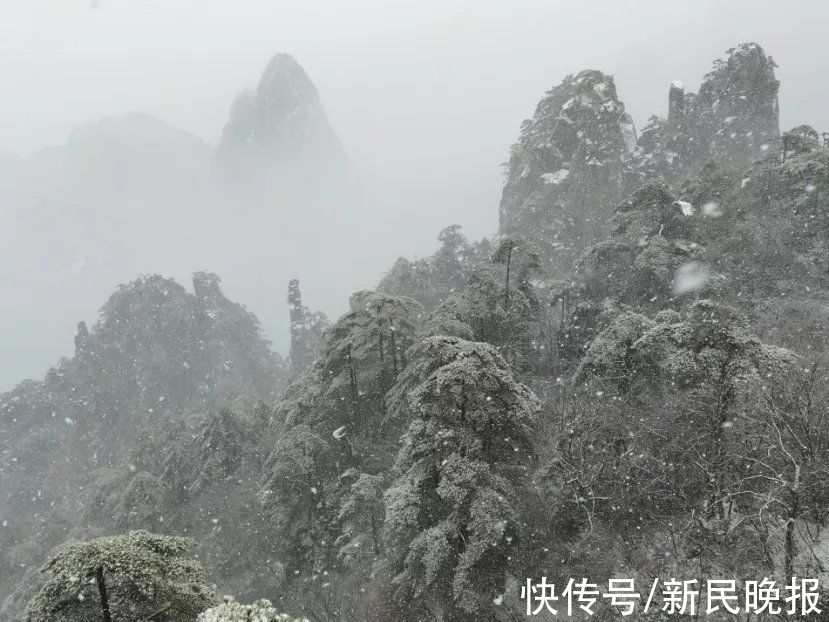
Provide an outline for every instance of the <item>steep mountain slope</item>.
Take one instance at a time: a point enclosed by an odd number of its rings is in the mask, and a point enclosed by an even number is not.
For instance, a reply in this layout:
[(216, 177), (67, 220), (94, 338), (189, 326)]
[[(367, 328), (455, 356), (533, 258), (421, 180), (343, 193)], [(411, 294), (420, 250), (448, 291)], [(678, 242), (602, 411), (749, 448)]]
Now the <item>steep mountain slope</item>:
[[(4, 516), (0, 539), (4, 552), (1, 572), (4, 597), (22, 571), (35, 569), (50, 548), (64, 540), (129, 527), (164, 528), (160, 505), (169, 493), (179, 492), (159, 467), (148, 473), (155, 454), (168, 465), (173, 447), (184, 453), (201, 427), (231, 430), (206, 434), (200, 460), (212, 455), (217, 464), (229, 436), (253, 446), (253, 424), (237, 423), (228, 415), (215, 421), (197, 419), (227, 407), (250, 413), (259, 402), (273, 400), (285, 377), (282, 361), (262, 338), (257, 320), (247, 310), (223, 296), (216, 275), (198, 272), (193, 279), (194, 293), (190, 293), (174, 281), (157, 276), (145, 277), (120, 287), (102, 307), (99, 320), (91, 330), (81, 323), (75, 336), (76, 354), (53, 367), (42, 381), (26, 381), (0, 397), (0, 512)], [(187, 486), (195, 486), (181, 463), (175, 470)], [(173, 512), (167, 516), (172, 530), (177, 527)], [(245, 447), (227, 447), (238, 455)]]
[(602, 234), (608, 206), (618, 202), (625, 193), (629, 171), (627, 159), (637, 146), (633, 122), (618, 98), (612, 77), (598, 71), (588, 70), (567, 78), (541, 100), (532, 119), (523, 122), (520, 139), (511, 149), (508, 172), (500, 207), (500, 232), (531, 234), (543, 247), (547, 257), (561, 256), (562, 265), (572, 261), (584, 246)]
[[(211, 161), (211, 148), (197, 138), (146, 115), (132, 114), (78, 128), (64, 146), (48, 149), (19, 160), (0, 187), (0, 215), (3, 227), (0, 261), (9, 268), (4, 284), (7, 303), (0, 312), (0, 337), (16, 364), (7, 359), (0, 363), (0, 381), (5, 388), (25, 370), (43, 369), (72, 343), (66, 336), (76, 320), (95, 311), (90, 301), (103, 299), (115, 286), (139, 274), (160, 270), (191, 272), (201, 265), (194, 258), (211, 200), (206, 181)], [(191, 238), (190, 244), (181, 244), (183, 235)]]
[[(279, 54), (266, 67), (257, 89), (232, 111), (221, 145), (214, 149), (198, 138), (147, 115), (135, 113), (109, 118), (75, 129), (64, 146), (47, 149), (25, 158), (2, 157), (0, 167), (0, 262), (10, 267), (4, 286), (7, 303), (0, 310), (0, 340), (8, 345), (12, 356), (0, 362), (0, 386), (6, 388), (19, 378), (21, 368), (31, 375), (71, 348), (70, 328), (79, 317), (90, 317), (95, 311), (92, 301), (105, 298), (113, 288), (139, 274), (158, 272), (182, 276), (207, 266), (223, 274), (229, 287), (255, 309), (280, 351), (288, 348), (282, 332), (286, 314), (274, 295), (251, 270), (252, 265), (266, 267), (276, 284), (301, 275), (309, 294), (327, 309), (342, 309), (351, 287), (346, 278), (370, 262), (371, 247), (351, 245), (352, 237), (366, 230), (371, 216), (361, 203), (342, 147), (326, 117), (317, 90), (301, 66), (289, 55)], [(353, 256), (354, 264), (343, 263), (335, 274), (324, 258), (324, 250)], [(38, 275), (35, 282), (23, 275)], [(62, 300), (57, 310), (51, 302)]]
[(726, 60), (717, 60), (712, 71), (704, 77), (699, 94), (685, 93), (681, 83), (674, 81), (669, 90), (669, 119), (652, 118), (637, 139), (633, 122), (616, 93), (612, 78), (593, 69), (565, 79), (541, 100), (532, 119), (524, 122), (518, 142), (511, 149), (508, 173), (501, 200), (500, 233), (519, 233), (529, 236), (542, 247), (551, 273), (561, 275), (590, 243), (597, 241), (608, 232), (608, 221), (615, 205), (647, 180), (661, 177), (672, 183), (682, 181), (712, 159), (729, 168), (740, 167), (764, 152), (779, 137), (777, 95), (779, 85), (774, 75), (774, 61), (756, 44), (748, 42), (728, 51)]
[(283, 53), (275, 55), (265, 69), (255, 90), (242, 90), (231, 110), (218, 150), (219, 158), (226, 161), (239, 160), (245, 168), (254, 165), (277, 170), (281, 167), (308, 166), (337, 169), (345, 166), (345, 156), (340, 142), (329, 123), (316, 88), (305, 71), (292, 56)]
[(662, 175), (667, 181), (678, 181), (695, 172), (713, 157), (723, 166), (739, 167), (758, 157), (779, 138), (778, 81), (774, 75), (775, 61), (756, 43), (745, 43), (727, 51), (727, 58), (715, 61), (712, 71), (704, 77), (698, 94), (686, 93), (681, 83), (676, 81), (671, 85), (669, 93), (669, 114), (667, 120), (653, 116), (643, 129), (639, 143), (641, 151), (634, 164), (640, 175), (640, 181)]
[[(825, 192), (828, 157), (815, 129), (804, 125), (779, 136), (775, 64), (755, 43), (731, 49), (704, 80), (699, 95), (685, 94), (678, 83), (671, 86), (669, 120), (654, 119), (635, 143), (624, 111), (607, 76), (591, 70), (568, 78), (545, 97), (513, 148), (501, 206), (501, 229), (490, 261), (466, 267), (467, 285), (451, 294), (441, 284), (449, 275), (435, 270), (437, 255), (413, 263), (400, 259), (379, 285), (386, 291), (430, 292), (431, 325), (423, 334), (461, 335), (494, 345), (542, 402), (539, 426), (535, 428), (535, 469), (518, 496), (532, 504), (518, 537), (528, 548), (514, 548), (510, 558), (522, 560), (514, 576), (506, 563), (487, 619), (511, 619), (500, 604), (516, 602), (522, 577), (554, 574), (557, 584), (573, 576), (651, 578), (655, 576), (697, 576), (700, 569), (717, 576), (819, 576), (825, 581), (825, 513), (829, 505), (825, 481), (829, 474), (826, 382), (829, 345), (829, 201)], [(429, 608), (458, 606), (463, 595), (456, 590)], [(387, 513), (406, 500), (387, 493)], [(418, 555), (423, 542), (413, 539), (409, 554)], [(607, 619), (617, 619), (618, 611), (602, 610)]]
[[(123, 287), (110, 299), (93, 331), (78, 327), (76, 356), (51, 372), (43, 383), (26, 382), (0, 400), (2, 501), (0, 512), (39, 520), (37, 537), (18, 519), (0, 534), (12, 560), (4, 568), (7, 586), (45, 554), (41, 543), (137, 528), (198, 535), (205, 567), (224, 587), (273, 598), (279, 609), (302, 612), (314, 620), (509, 622), (522, 618), (521, 586), (543, 577), (561, 587), (572, 577), (587, 577), (602, 589), (610, 578), (628, 577), (648, 587), (655, 577), (760, 579), (821, 578), (820, 603), (829, 603), (825, 526), (829, 510), (828, 352), (829, 344), (829, 158), (814, 129), (804, 126), (778, 137), (774, 64), (756, 44), (744, 44), (714, 68), (695, 97), (672, 85), (670, 119), (652, 124), (639, 143), (609, 75), (583, 71), (547, 93), (513, 149), (502, 202), (501, 231), (491, 242), (468, 243), (455, 224), (440, 232), (438, 253), (416, 261), (398, 260), (375, 291), (357, 291), (349, 300), (351, 310), (329, 325), (303, 306), (297, 281), (289, 283), (294, 376), (282, 391), (281, 365), (260, 338), (254, 318), (222, 295), (214, 275), (196, 274), (193, 296), (172, 282), (154, 276)], [(13, 620), (37, 583), (31, 569), (6, 602), (4, 613)], [(602, 598), (594, 606), (597, 620), (622, 619), (618, 609)]]

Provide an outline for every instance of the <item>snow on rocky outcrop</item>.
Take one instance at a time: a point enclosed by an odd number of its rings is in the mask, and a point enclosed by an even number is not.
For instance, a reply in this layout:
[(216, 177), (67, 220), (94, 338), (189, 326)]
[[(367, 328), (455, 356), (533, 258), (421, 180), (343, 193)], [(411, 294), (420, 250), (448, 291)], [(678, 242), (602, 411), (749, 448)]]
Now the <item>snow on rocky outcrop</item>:
[(667, 119), (652, 117), (642, 132), (639, 144), (641, 151), (635, 163), (641, 182), (658, 175), (674, 182), (694, 173), (708, 160), (715, 158), (724, 164), (738, 167), (761, 155), (779, 137), (778, 82), (774, 74), (775, 62), (756, 43), (744, 43), (728, 51), (726, 58), (716, 60), (712, 70), (704, 78), (698, 94), (686, 93), (681, 81), (674, 81), (669, 88), (669, 111)]
[(704, 77), (698, 94), (687, 92), (681, 80), (675, 80), (669, 85), (667, 118), (652, 116), (638, 137), (632, 119), (618, 97), (612, 76), (591, 69), (566, 78), (540, 101), (533, 117), (522, 124), (519, 140), (512, 146), (500, 208), (500, 232), (521, 233), (537, 241), (543, 250), (551, 276), (567, 270), (582, 250), (604, 234), (615, 205), (649, 180), (661, 178), (672, 184), (685, 180), (712, 159), (729, 168), (738, 168), (761, 156), (779, 140), (777, 93), (780, 85), (774, 74), (775, 62), (755, 43), (744, 43), (728, 51), (726, 57), (715, 62), (712, 70)]
[(523, 123), (519, 140), (511, 149), (506, 182), (500, 206), (500, 227), (502, 232), (520, 233), (544, 242), (546, 255), (556, 254), (572, 258), (602, 231), (606, 206), (614, 205), (623, 196), (625, 159), (635, 148), (636, 140), (632, 119), (617, 96), (613, 77), (592, 69), (565, 78), (562, 83), (548, 92), (538, 105), (533, 117)]

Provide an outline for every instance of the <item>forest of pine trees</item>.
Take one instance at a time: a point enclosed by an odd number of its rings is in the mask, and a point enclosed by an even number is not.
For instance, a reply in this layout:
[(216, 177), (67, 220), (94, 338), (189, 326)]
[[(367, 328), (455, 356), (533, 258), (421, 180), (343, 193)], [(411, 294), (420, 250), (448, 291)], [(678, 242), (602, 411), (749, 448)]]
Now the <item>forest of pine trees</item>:
[[(669, 119), (654, 118), (637, 138), (610, 76), (594, 71), (569, 76), (543, 98), (509, 155), (499, 231), (475, 243), (455, 224), (439, 232), (435, 254), (417, 260), (397, 259), (374, 289), (353, 292), (347, 313), (333, 320), (304, 306), (298, 279), (287, 284), (291, 348), (287, 359), (273, 352), (253, 314), (224, 295), (218, 276), (200, 271), (193, 276), (192, 293), (173, 280), (149, 275), (119, 287), (102, 307), (95, 325), (78, 324), (74, 356), (59, 361), (41, 380), (26, 380), (0, 398), (0, 620), (36, 622), (185, 622), (290, 621), (504, 622), (525, 619), (521, 588), (529, 577), (566, 585), (568, 577), (607, 579), (824, 577), (829, 563), (829, 178), (829, 151), (814, 129), (805, 126), (780, 134), (774, 63), (757, 44), (742, 44), (717, 63), (696, 96), (671, 86)], [(620, 614), (603, 601), (596, 604), (596, 620), (616, 620)]]

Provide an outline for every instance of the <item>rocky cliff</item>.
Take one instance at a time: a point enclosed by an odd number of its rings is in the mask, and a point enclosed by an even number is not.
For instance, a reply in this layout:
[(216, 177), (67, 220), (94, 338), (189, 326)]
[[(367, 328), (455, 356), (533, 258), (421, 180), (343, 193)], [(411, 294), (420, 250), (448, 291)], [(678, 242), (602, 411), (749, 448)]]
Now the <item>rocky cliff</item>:
[(774, 74), (775, 62), (756, 43), (745, 43), (728, 50), (726, 58), (716, 60), (711, 71), (704, 77), (698, 94), (686, 93), (681, 81), (673, 81), (669, 91), (669, 112), (667, 118), (652, 117), (644, 128), (639, 142), (640, 150), (634, 164), (642, 181), (659, 175), (674, 182), (694, 173), (709, 160), (716, 159), (727, 166), (738, 167), (763, 154), (779, 137), (778, 89), (779, 83)]
[(316, 87), (300, 64), (290, 55), (282, 53), (274, 56), (265, 69), (255, 90), (243, 90), (237, 98), (230, 112), (217, 153), (224, 165), (263, 168), (270, 171), (282, 167), (309, 166), (339, 169), (345, 165), (345, 156), (339, 139), (329, 123)]
[(519, 141), (511, 148), (507, 179), (500, 206), (500, 230), (504, 233), (524, 233), (539, 241), (548, 257), (568, 257), (571, 261), (582, 247), (601, 235), (606, 215), (606, 206), (615, 204), (624, 195), (627, 160), (636, 149), (636, 135), (632, 120), (617, 95), (613, 78), (599, 71), (587, 70), (568, 77), (558, 86), (550, 90), (537, 106), (534, 116), (523, 123)]
[(718, 59), (703, 80), (698, 94), (687, 93), (678, 79), (668, 87), (669, 112), (667, 118), (652, 117), (637, 138), (634, 123), (617, 94), (612, 76), (591, 69), (567, 78), (543, 97), (533, 117), (522, 124), (520, 138), (511, 149), (507, 175), (500, 206), (500, 232), (521, 233), (539, 243), (545, 254), (548, 270), (554, 275), (567, 270), (585, 247), (607, 234), (613, 207), (647, 181), (661, 177), (672, 184), (683, 181), (712, 159), (729, 168), (739, 168), (774, 147), (779, 136), (777, 93), (779, 85), (774, 73), (775, 62), (755, 43), (744, 43), (728, 51), (725, 59)]

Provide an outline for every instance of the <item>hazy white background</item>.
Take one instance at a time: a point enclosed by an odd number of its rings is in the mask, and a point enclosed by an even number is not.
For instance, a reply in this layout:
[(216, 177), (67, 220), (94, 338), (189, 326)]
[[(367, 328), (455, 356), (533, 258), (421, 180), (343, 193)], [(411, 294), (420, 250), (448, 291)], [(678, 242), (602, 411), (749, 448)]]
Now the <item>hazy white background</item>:
[[(254, 85), (269, 58), (278, 50), (294, 54), (316, 83), (330, 119), (389, 224), (386, 263), (353, 266), (353, 287), (373, 285), (396, 256), (431, 253), (437, 231), (458, 221), (471, 238), (494, 232), (502, 178), (500, 167), (524, 117), (530, 116), (540, 96), (564, 76), (590, 66), (614, 74), (619, 94), (640, 128), (652, 113), (666, 114), (668, 83), (678, 77), (694, 92), (713, 59), (738, 42), (753, 40), (763, 45), (779, 64), (781, 121), (784, 128), (808, 122), (821, 131), (829, 129), (826, 38), (829, 33), (829, 3), (824, 0), (776, 1), (555, 1), (339, 0), (291, 2), (255, 0), (0, 0), (0, 152), (27, 156), (44, 147), (64, 144), (73, 127), (135, 110), (153, 115), (216, 145), (234, 97), (242, 87)], [(0, 390), (27, 376), (39, 377), (61, 355), (69, 355), (75, 320), (92, 321), (107, 292), (98, 299), (78, 301), (83, 317), (61, 315), (62, 300), (55, 300), (54, 324), (39, 331), (0, 326)], [(225, 291), (260, 315), (271, 338), (283, 350), (288, 326), (280, 324), (284, 305), (284, 283), (267, 283), (274, 291), (252, 303), (244, 298), (244, 289), (225, 278)], [(33, 290), (40, 288), (43, 274), (19, 274), (20, 266), (4, 265), (0, 267), (0, 308), (7, 295), (3, 283), (30, 282)], [(311, 306), (339, 312), (316, 288), (305, 296)]]

